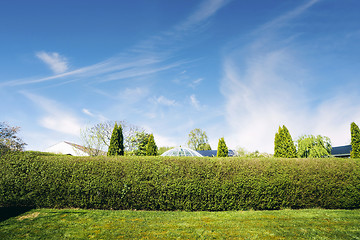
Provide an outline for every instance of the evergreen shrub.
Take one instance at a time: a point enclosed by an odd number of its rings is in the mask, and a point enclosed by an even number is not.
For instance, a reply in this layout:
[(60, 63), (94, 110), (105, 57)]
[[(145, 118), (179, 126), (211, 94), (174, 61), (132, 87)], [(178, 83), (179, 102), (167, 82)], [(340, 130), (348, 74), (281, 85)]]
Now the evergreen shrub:
[(155, 142), (153, 134), (150, 134), (148, 138), (148, 143), (146, 145), (146, 155), (149, 156), (156, 156), (157, 154), (157, 146)]
[(351, 124), (351, 140), (352, 150), (350, 156), (351, 154), (351, 158), (360, 158), (360, 130), (358, 126), (353, 122)]
[(159, 157), (138, 157), (128, 156), (106, 157), (77, 157), (62, 155), (43, 155), (35, 153), (22, 152), (3, 155), (0, 159), (0, 207), (21, 206), (44, 208), (128, 209), (155, 210), (217, 211), (254, 209), (263, 210), (290, 208), (294, 209), (307, 208), (350, 209), (360, 208), (360, 159), (290, 159), (272, 158), (268, 159), (224, 158)]
[(228, 148), (223, 137), (219, 139), (217, 153), (217, 157), (228, 157)]
[(123, 138), (122, 127), (120, 124), (119, 127), (115, 121), (115, 124), (110, 141), (110, 145), (108, 149), (107, 155), (110, 156), (123, 156), (124, 154), (124, 149)]
[(274, 149), (274, 157), (289, 158), (296, 158), (297, 153), (296, 152), (296, 148), (293, 141), (289, 131), (283, 124), (283, 128), (279, 127), (279, 131), (275, 134)]

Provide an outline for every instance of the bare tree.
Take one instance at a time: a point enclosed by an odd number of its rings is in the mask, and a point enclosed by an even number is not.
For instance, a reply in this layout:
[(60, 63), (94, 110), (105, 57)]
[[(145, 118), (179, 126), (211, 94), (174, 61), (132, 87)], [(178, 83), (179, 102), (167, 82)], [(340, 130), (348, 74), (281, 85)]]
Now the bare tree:
[(12, 127), (8, 125), (8, 124), (4, 122), (0, 122), (0, 151), (9, 151), (7, 150), (14, 151), (23, 151), (26, 144), (25, 144), (22, 139), (18, 136), (17, 135), (20, 129), (20, 127)]

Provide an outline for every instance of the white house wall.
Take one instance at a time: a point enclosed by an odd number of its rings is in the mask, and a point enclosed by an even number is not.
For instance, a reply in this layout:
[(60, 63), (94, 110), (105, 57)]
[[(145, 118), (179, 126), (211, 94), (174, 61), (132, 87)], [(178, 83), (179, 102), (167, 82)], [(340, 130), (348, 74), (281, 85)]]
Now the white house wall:
[(88, 156), (90, 155), (64, 142), (61, 142), (53, 146), (46, 149), (45, 152), (47, 152), (59, 154), (69, 154), (73, 156)]

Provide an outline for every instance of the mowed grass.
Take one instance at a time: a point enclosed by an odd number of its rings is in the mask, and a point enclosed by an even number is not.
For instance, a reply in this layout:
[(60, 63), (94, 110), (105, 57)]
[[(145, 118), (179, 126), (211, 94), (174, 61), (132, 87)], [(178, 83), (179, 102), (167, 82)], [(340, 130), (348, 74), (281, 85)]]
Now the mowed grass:
[(360, 210), (329, 210), (319, 209), (264, 211), (236, 211), (214, 212), (190, 212), (176, 211), (172, 212), (144, 211), (85, 210), (79, 209), (33, 209), (18, 216), (10, 218), (0, 223), (0, 239), (360, 239)]

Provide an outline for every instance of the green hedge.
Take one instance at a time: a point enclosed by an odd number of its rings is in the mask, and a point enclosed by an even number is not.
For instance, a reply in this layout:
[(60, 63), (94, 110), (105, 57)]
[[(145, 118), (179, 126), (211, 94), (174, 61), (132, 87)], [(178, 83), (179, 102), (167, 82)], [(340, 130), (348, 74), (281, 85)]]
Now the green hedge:
[(351, 209), (360, 208), (360, 159), (271, 159), (213, 158), (170, 157), (78, 157), (32, 153), (13, 153), (0, 158), (0, 206), (21, 206), (62, 208), (66, 207), (79, 208), (110, 209), (174, 210), (196, 211), (200, 210), (213, 211), (254, 209), (312, 208)]

